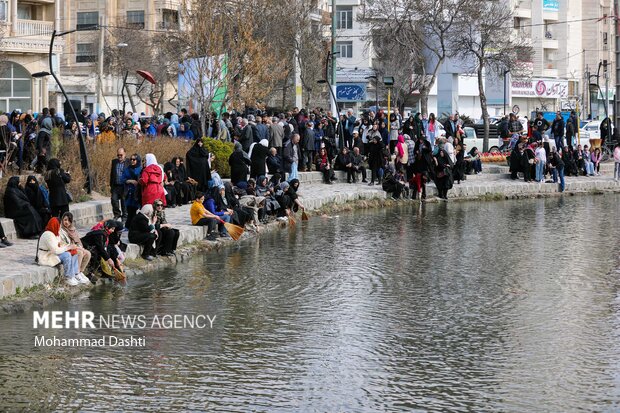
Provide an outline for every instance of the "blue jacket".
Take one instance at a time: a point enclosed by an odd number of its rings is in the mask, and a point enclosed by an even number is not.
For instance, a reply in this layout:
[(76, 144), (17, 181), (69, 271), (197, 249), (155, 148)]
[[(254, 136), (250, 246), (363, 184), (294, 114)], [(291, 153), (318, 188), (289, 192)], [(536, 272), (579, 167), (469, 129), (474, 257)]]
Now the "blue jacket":
[(138, 201), (135, 196), (137, 186), (126, 184), (127, 180), (134, 180), (139, 181), (142, 170), (142, 166), (137, 166), (139, 167), (133, 168), (127, 167), (124, 169), (121, 181), (125, 186), (125, 205), (128, 207), (137, 208), (141, 208), (141, 202)]
[(217, 211), (217, 208), (214, 199), (210, 197), (205, 200), (203, 204), (208, 211), (215, 215), (220, 216), (220, 217), (225, 215), (225, 212), (221, 211)]

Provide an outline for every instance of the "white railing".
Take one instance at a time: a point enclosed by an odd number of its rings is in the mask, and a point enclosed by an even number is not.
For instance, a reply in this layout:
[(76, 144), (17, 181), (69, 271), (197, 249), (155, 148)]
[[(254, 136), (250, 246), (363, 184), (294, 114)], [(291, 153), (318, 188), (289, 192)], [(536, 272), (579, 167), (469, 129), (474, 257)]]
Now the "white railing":
[(38, 36), (36, 35), (46, 36), (51, 35), (54, 28), (54, 22), (49, 21), (31, 20), (27, 20), (17, 19), (15, 26), (15, 32), (17, 35), (21, 35)]

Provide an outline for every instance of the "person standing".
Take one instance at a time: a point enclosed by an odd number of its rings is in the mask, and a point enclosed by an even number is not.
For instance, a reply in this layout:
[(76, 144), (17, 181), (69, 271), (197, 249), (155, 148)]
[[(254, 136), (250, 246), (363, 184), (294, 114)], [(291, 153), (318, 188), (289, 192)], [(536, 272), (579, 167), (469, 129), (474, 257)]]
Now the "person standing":
[(574, 110), (572, 110), (566, 124), (566, 142), (567, 146), (573, 146), (576, 144), (573, 140), (577, 134), (578, 128), (579, 123)]
[(112, 160), (111, 164), (110, 179), (111, 202), (113, 211), (114, 219), (118, 220), (120, 219), (125, 223), (127, 219), (127, 211), (125, 203), (125, 186), (123, 182), (123, 174), (126, 168), (130, 166), (126, 158), (125, 148), (120, 147), (117, 151), (117, 158)]
[(556, 117), (552, 124), (551, 129), (554, 137), (556, 148), (563, 148), (564, 144), (563, 142), (565, 125), (564, 121), (560, 112), (556, 112)]
[(141, 203), (143, 207), (149, 205), (152, 207), (152, 203), (157, 199), (161, 199), (165, 206), (166, 203), (164, 188), (164, 172), (162, 168), (158, 163), (155, 155), (151, 153), (147, 153), (145, 157), (146, 161), (146, 165), (142, 172), (138, 183), (141, 185)]
[(554, 146), (551, 150), (551, 156), (549, 162), (553, 178), (554, 183), (558, 183), (558, 176), (559, 178), (560, 184), (559, 188), (560, 192), (563, 192), (565, 188), (564, 171), (564, 162)]
[(300, 157), (300, 151), (299, 147), (300, 135), (295, 133), (287, 144), (284, 149), (284, 154), (283, 158), (284, 166), (284, 171), (289, 174), (289, 181), (293, 180), (298, 178), (298, 165)]
[(544, 182), (544, 173), (547, 160), (547, 157), (545, 149), (543, 145), (538, 143), (532, 144), (537, 146), (535, 152), (536, 174), (536, 181), (542, 183)]
[(52, 217), (56, 217), (60, 218), (62, 214), (69, 211), (69, 205), (70, 199), (65, 184), (72, 182), (70, 174), (61, 169), (61, 165), (59, 159), (53, 158), (48, 163), (48, 169), (45, 174), (45, 178), (49, 192), (49, 200)]
[(438, 127), (436, 119), (434, 113), (431, 113), (427, 122), (427, 126), (425, 128), (425, 132), (427, 139), (430, 143), (432, 148), (435, 146), (435, 141), (437, 134), (437, 127)]
[(312, 164), (314, 160), (315, 154), (315, 139), (314, 122), (307, 122), (302, 142), (303, 158), (303, 162), (301, 163), (305, 166), (305, 171), (309, 172), (312, 171)]
[(614, 180), (617, 182), (620, 178), (620, 142), (617, 142), (615, 146), (613, 154), (614, 160)]
[(345, 118), (344, 136), (345, 144), (350, 150), (353, 145), (353, 132), (355, 125), (356, 119), (353, 115), (353, 110), (349, 109)]
[(130, 158), (130, 165), (123, 171), (122, 182), (124, 183), (125, 205), (127, 212), (127, 217), (125, 221), (125, 228), (130, 229), (131, 221), (141, 207), (141, 195), (138, 191), (140, 178), (142, 170), (142, 164), (141, 157), (135, 152)]
[(281, 155), (282, 151), (283, 142), (285, 133), (283, 124), (279, 122), (278, 118), (273, 117), (272, 121), (270, 125), (269, 134), (269, 147), (275, 148), (278, 155)]
[(202, 139), (197, 139), (192, 147), (186, 154), (187, 168), (187, 176), (191, 178), (197, 182), (197, 189), (204, 192), (208, 187), (208, 182), (211, 178), (209, 162), (209, 153), (205, 147)]
[(454, 138), (456, 135), (456, 124), (454, 119), (455, 119), (453, 114), (451, 114), (444, 124), (445, 136), (446, 140), (447, 139), (451, 137)]

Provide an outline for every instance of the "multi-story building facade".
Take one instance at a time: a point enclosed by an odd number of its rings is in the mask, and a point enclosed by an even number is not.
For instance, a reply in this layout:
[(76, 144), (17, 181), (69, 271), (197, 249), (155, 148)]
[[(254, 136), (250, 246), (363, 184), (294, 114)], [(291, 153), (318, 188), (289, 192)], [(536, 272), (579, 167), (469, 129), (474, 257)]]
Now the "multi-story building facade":
[[(613, 2), (609, 0), (512, 0), (515, 34), (530, 40), (534, 52), (531, 64), (531, 76), (510, 79), (512, 103), (527, 113), (537, 109), (547, 110), (574, 109), (579, 105), (582, 118), (601, 118), (605, 116), (605, 94), (612, 102), (614, 95), (612, 91), (614, 67), (611, 57), (613, 53), (613, 21), (610, 17), (613, 13)], [(606, 88), (606, 75), (610, 86)], [(612, 103), (609, 107), (613, 112)]]
[[(534, 52), (530, 61), (525, 62), (526, 72), (516, 76), (507, 75), (506, 86), (506, 101), (507, 111), (514, 109), (522, 115), (526, 115), (535, 110), (567, 110), (579, 105), (582, 118), (604, 116), (605, 94), (612, 102), (614, 80), (613, 43), (613, 4), (612, 0), (507, 0), (507, 5), (514, 9), (513, 34), (529, 42)], [(336, 18), (337, 32), (337, 80), (339, 84), (356, 85), (365, 90), (367, 103), (375, 100), (372, 44), (367, 42), (368, 28), (358, 17), (363, 13), (365, 0), (337, 0)], [(445, 100), (446, 81), (450, 82), (450, 109), (478, 118), (481, 114), (476, 79), (469, 74), (457, 73), (452, 76), (439, 76), (429, 95), (428, 111), (436, 113), (445, 106), (438, 104), (438, 90), (443, 91), (439, 99)], [(504, 112), (503, 86), (500, 79), (494, 104), (490, 106), (491, 115), (498, 115)], [(338, 99), (347, 107), (361, 107), (360, 103)], [(609, 92), (606, 92), (606, 72), (609, 77)], [(598, 81), (596, 75), (600, 63), (601, 65)], [(380, 101), (386, 98), (380, 93)]]
[[(146, 33), (167, 30), (178, 30), (180, 26), (179, 11), (181, 0), (60, 0), (60, 30), (67, 31), (77, 29), (77, 32), (65, 36), (65, 44), (64, 51), (60, 58), (60, 69), (64, 85), (71, 100), (80, 102), (81, 107), (93, 111), (109, 113), (113, 109), (122, 107), (121, 92), (124, 74), (101, 73), (100, 59), (104, 58), (103, 50), (116, 47), (126, 47), (123, 40), (112, 35), (115, 29), (122, 27), (130, 27), (134, 29), (143, 29)], [(135, 100), (136, 110), (140, 112), (148, 112), (147, 106)], [(134, 74), (130, 73), (129, 81), (135, 83)], [(134, 53), (144, 53), (141, 49)]]
[[(59, 5), (55, 0), (0, 0), (0, 29), (2, 33), (0, 43), (0, 111), (11, 111), (15, 109), (39, 111), (48, 104), (48, 86), (55, 90), (54, 82), (45, 77), (41, 78), (32, 78), (31, 74), (49, 70), (48, 56), (51, 34), (58, 22), (57, 18)], [(54, 51), (59, 54), (62, 49), (62, 41), (55, 43)]]

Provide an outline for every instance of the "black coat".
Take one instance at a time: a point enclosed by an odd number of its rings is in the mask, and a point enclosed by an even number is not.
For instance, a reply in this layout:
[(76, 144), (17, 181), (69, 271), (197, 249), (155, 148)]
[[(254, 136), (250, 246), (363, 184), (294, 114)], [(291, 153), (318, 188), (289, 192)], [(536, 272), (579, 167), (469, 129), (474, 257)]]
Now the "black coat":
[(252, 150), (251, 161), (251, 177), (257, 177), (262, 175), (266, 175), (266, 158), (268, 154), (268, 148), (260, 144), (255, 144)]
[(267, 167), (270, 174), (280, 173), (281, 174), (284, 172), (283, 167), (282, 158), (277, 153), (275, 156), (269, 155), (267, 158)]
[[(29, 237), (40, 234), (43, 229), (43, 223), (38, 213), (30, 203), (25, 193), (16, 185), (13, 186), (10, 181), (8, 182), (12, 185), (7, 187), (4, 196), (4, 207), (6, 217), (13, 219), (16, 230), (20, 237)], [(20, 178), (14, 177), (10, 179), (15, 178), (18, 182)]]
[(241, 151), (234, 151), (229, 158), (229, 163), (231, 171), (231, 181), (235, 186), (238, 182), (247, 181), (248, 167), (250, 164), (250, 160), (247, 159)]
[(153, 228), (152, 228), (148, 218), (143, 213), (138, 213), (131, 222), (129, 230), (128, 235), (129, 242), (140, 245), (142, 245), (150, 239), (150, 234)]
[(106, 247), (106, 243), (108, 239), (108, 236), (104, 230), (97, 230), (88, 232), (85, 236), (80, 239), (82, 243), (84, 248), (88, 249), (93, 255), (92, 261), (95, 266), (99, 264), (97, 259), (102, 258), (107, 261), (110, 257), (110, 256)]
[[(49, 192), (49, 199), (50, 207), (54, 207), (65, 206), (69, 204), (69, 200), (68, 198), (65, 184), (71, 181), (71, 176), (58, 167), (47, 171), (45, 178)], [(53, 160), (49, 162), (51, 164)]]
[(211, 173), (208, 161), (208, 152), (203, 146), (202, 148), (195, 144), (186, 154), (187, 175), (198, 182), (198, 188), (202, 190), (206, 189), (208, 182), (211, 178)]
[(383, 164), (383, 156), (384, 146), (382, 142), (374, 143), (369, 145), (369, 152), (368, 157), (369, 169), (376, 169), (380, 168)]

